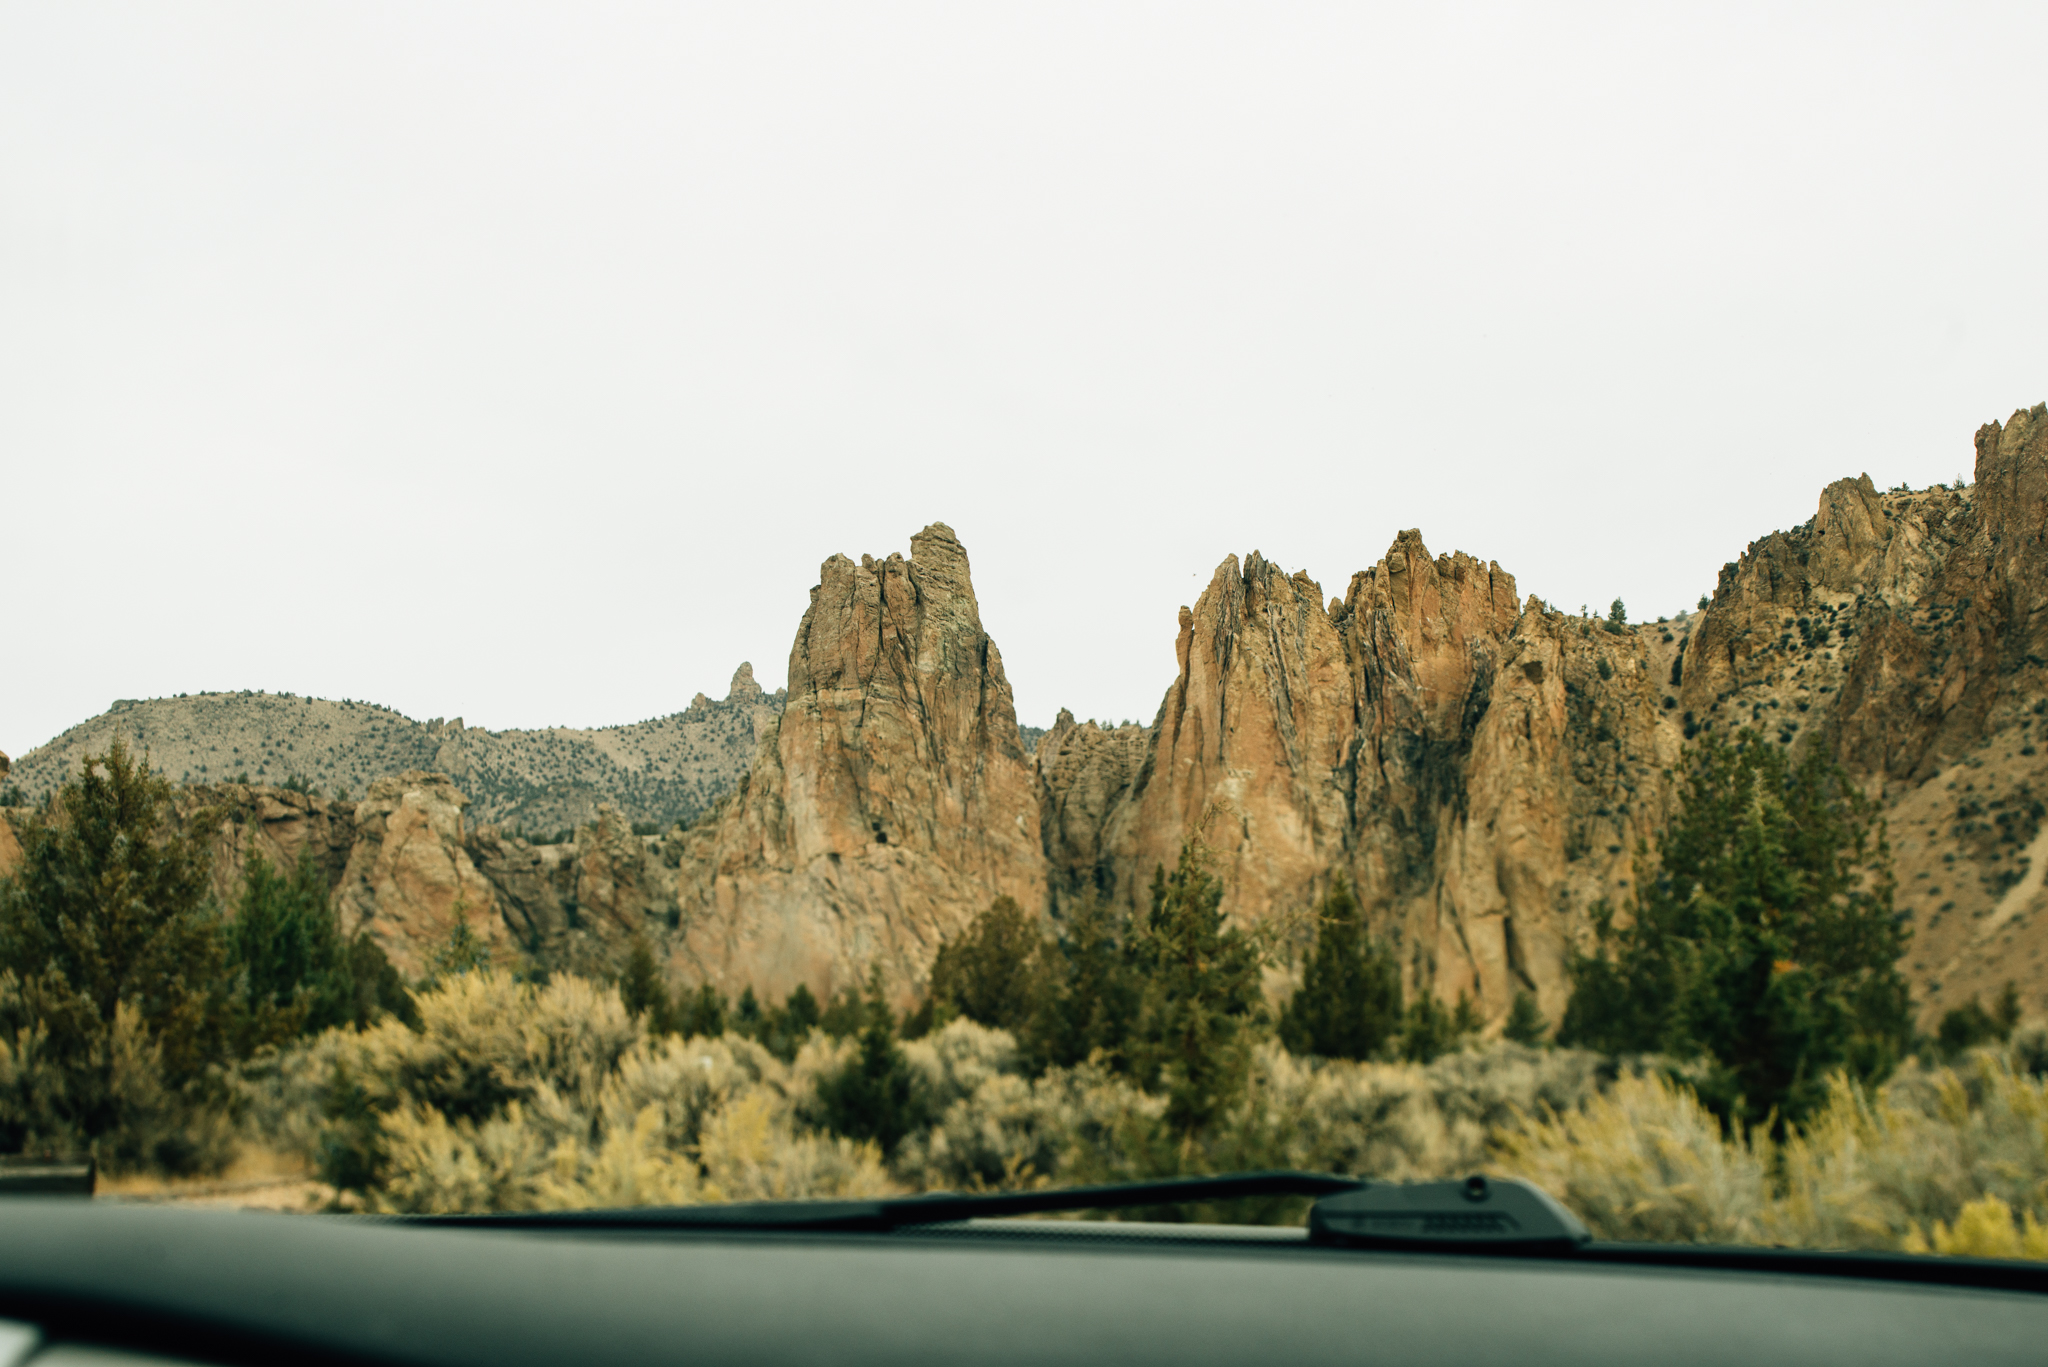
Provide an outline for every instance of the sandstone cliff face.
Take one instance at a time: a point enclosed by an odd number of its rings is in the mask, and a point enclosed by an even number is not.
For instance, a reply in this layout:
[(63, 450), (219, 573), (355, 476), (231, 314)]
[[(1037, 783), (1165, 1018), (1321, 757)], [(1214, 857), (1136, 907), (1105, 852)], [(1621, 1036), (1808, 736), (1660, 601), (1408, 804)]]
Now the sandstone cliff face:
[(179, 789), (174, 813), (180, 826), (189, 829), (194, 821), (206, 819), (214, 853), (211, 890), (221, 906), (231, 909), (237, 900), (250, 858), (260, 855), (279, 871), (288, 872), (309, 854), (333, 888), (340, 883), (357, 843), (356, 805), (269, 786), (218, 783)]
[(1136, 766), (1065, 720), (1041, 744), (1042, 800), (1055, 906), (1090, 886), (1139, 911), (1151, 870), (1172, 863), (1183, 840), (1198, 841), (1226, 883), (1226, 912), (1302, 945), (1309, 934), (1304, 915), (1338, 871), (1355, 885), (1375, 927), (1399, 946), (1411, 984), (1451, 997), (1465, 991), (1496, 1017), (1525, 986), (1554, 1014), (1567, 992), (1562, 966), (1591, 902), (1626, 888), (1635, 839), (1662, 818), (1678, 726), (1662, 719), (1646, 641), (1516, 602), (1514, 580), (1497, 566), (1462, 555), (1431, 557), (1418, 532), (1404, 532), (1376, 567), (1354, 576), (1344, 599), (1324, 604), (1317, 584), (1254, 556), (1225, 561), (1194, 608), (1181, 611), (1179, 669)]
[(1061, 708), (1054, 726), (1040, 737), (1034, 753), (1039, 782), (1041, 832), (1049, 859), (1052, 905), (1064, 909), (1080, 897), (1106, 894), (1113, 889), (1116, 873), (1107, 831), (1110, 815), (1119, 810), (1147, 759), (1151, 729), (1131, 723), (1105, 727), (1092, 720), (1077, 724), (1071, 712)]
[(981, 626), (965, 551), (949, 528), (935, 523), (912, 539), (912, 556), (826, 560), (790, 655), (787, 705), (763, 738), (749, 778), (714, 819), (683, 835), (676, 855), (681, 926), (674, 960), (688, 975), (735, 987), (749, 983), (776, 995), (803, 981), (820, 990), (846, 983), (876, 962), (904, 992), (921, 977), (938, 943), (1000, 894), (1039, 906), (1045, 889), (1038, 802), (999, 651)]
[(335, 896), (343, 933), (368, 932), (402, 973), (417, 977), (429, 967), (433, 950), (447, 941), (461, 921), (501, 958), (509, 958), (514, 945), (491, 884), (478, 870), (466, 851), (463, 811), (469, 802), (443, 775), (414, 771), (377, 780), (354, 810), (355, 838)]

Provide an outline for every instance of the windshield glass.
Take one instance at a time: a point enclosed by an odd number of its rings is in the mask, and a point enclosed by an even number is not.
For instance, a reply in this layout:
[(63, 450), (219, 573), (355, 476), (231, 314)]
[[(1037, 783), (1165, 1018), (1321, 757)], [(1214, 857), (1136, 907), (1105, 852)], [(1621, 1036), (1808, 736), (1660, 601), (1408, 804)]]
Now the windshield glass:
[[(2048, 425), (2036, 157), (2039, 14), (1899, 7), (1866, 17), (1583, 6), (977, 9), (348, 8), (237, 15), (177, 4), (8, 10), (0, 31), (0, 425), (13, 582), (0, 704), (0, 1187), (308, 1211), (488, 1212), (1021, 1190), (1280, 1169), (1392, 1181), (1523, 1177), (1607, 1239), (2048, 1257), (2048, 613)], [(1308, 1198), (1278, 1194), (1121, 1211), (1128, 1218), (1304, 1224)]]

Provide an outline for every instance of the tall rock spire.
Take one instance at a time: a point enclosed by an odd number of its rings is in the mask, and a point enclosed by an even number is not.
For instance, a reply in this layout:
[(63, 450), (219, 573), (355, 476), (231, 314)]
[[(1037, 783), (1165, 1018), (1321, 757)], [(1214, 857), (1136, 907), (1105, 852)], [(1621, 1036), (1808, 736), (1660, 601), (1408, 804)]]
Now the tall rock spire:
[(1036, 909), (1045, 899), (1037, 794), (999, 650), (981, 625), (965, 550), (949, 527), (935, 522), (911, 539), (911, 556), (825, 560), (790, 655), (787, 708), (766, 731), (747, 783), (717, 817), (688, 836), (683, 867), (683, 953), (708, 980), (780, 993), (803, 981), (817, 988), (846, 984), (877, 962), (900, 990), (920, 979), (938, 943), (1001, 894)]

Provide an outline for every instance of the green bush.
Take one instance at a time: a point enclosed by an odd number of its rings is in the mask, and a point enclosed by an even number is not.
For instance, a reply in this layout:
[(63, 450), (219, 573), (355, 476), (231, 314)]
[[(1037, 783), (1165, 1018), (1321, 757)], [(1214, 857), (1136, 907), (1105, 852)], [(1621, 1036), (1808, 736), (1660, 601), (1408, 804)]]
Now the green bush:
[(1945, 1012), (1938, 1024), (1933, 1044), (1936, 1051), (1944, 1060), (1953, 1061), (1972, 1049), (1990, 1043), (2004, 1043), (2010, 1040), (2020, 1020), (2021, 1008), (2016, 985), (2008, 980), (1992, 1010), (1986, 1011), (1975, 997), (1963, 1005)]
[(76, 777), (26, 824), (20, 867), (0, 883), (0, 1151), (95, 1151), (107, 1168), (191, 1171), (225, 1162), (215, 1123), (224, 1103), (216, 1067), (228, 1054), (231, 1012), (220, 923), (208, 891), (209, 860), (201, 836), (214, 814), (201, 813), (183, 834), (171, 823), (172, 789), (116, 740), (104, 755), (86, 757)]
[(885, 1157), (893, 1154), (903, 1139), (926, 1122), (926, 1101), (896, 1039), (894, 1018), (884, 996), (880, 968), (872, 972), (865, 1007), (866, 1020), (854, 1054), (844, 1066), (818, 1084), (818, 1102), (826, 1128), (850, 1140), (875, 1142)]
[(1265, 1020), (1258, 947), (1240, 930), (1226, 927), (1220, 908), (1223, 883), (1203, 869), (1193, 849), (1184, 845), (1175, 871), (1155, 870), (1149, 917), (1133, 948), (1143, 987), (1131, 1040), (1132, 1071), (1142, 1085), (1165, 1092), (1165, 1124), (1183, 1143), (1209, 1126), (1239, 1097), (1246, 1079), (1252, 1033)]
[(1397, 1036), (1403, 1015), (1399, 965), (1390, 951), (1367, 936), (1360, 907), (1343, 874), (1338, 874), (1322, 900), (1316, 916), (1316, 937), (1305, 966), (1302, 986), (1281, 1011), (1277, 1030), (1281, 1041), (1292, 1053), (1358, 1060), (1379, 1056)]
[(1021, 1035), (1038, 1009), (1046, 946), (1035, 918), (1010, 897), (1000, 896), (976, 918), (962, 937), (941, 942), (930, 973), (927, 1004), (919, 1024), (929, 1030), (959, 1016)]
[(1724, 1121), (1746, 1127), (1775, 1112), (1780, 1125), (1801, 1120), (1825, 1100), (1828, 1076), (1839, 1068), (1866, 1082), (1879, 1081), (1901, 1060), (1912, 1038), (1907, 987), (1897, 968), (1906, 935), (1894, 917), (1891, 859), (1876, 806), (1816, 749), (1795, 767), (1780, 750), (1748, 732), (1734, 745), (1711, 738), (1699, 745), (1686, 778), (1683, 808), (1661, 834), (1656, 862), (1641, 853), (1632, 923), (1620, 927), (1604, 904), (1598, 910), (1596, 949), (1572, 963), (1574, 986), (1558, 1038), (1611, 1054), (1654, 1053), (1701, 1061), (1699, 1095)]

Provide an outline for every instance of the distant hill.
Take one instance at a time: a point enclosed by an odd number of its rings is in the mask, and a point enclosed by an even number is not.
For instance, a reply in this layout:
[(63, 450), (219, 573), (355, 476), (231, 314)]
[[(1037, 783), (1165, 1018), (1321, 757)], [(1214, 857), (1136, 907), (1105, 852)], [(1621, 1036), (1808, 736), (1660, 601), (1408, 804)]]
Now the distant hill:
[(416, 769), (447, 773), (471, 799), (470, 820), (540, 834), (589, 823), (601, 803), (616, 807), (628, 821), (664, 827), (700, 817), (746, 774), (761, 727), (781, 713), (784, 693), (765, 694), (742, 663), (724, 700), (714, 701), (700, 693), (682, 713), (612, 727), (493, 731), (465, 727), (461, 719), (418, 722), (380, 705), (255, 692), (219, 693), (116, 702), (108, 712), (78, 725), (16, 761), (8, 778), (31, 803), (63, 783), (86, 754), (102, 752), (116, 736), (149, 754), (152, 767), (176, 783), (213, 783), (246, 777), (251, 783), (300, 786), (328, 796), (360, 797), (376, 778)]

